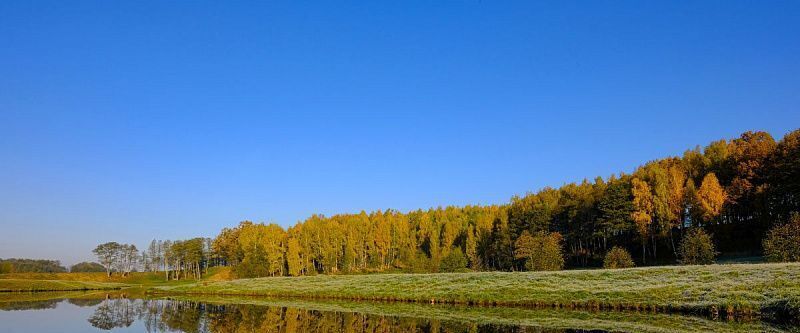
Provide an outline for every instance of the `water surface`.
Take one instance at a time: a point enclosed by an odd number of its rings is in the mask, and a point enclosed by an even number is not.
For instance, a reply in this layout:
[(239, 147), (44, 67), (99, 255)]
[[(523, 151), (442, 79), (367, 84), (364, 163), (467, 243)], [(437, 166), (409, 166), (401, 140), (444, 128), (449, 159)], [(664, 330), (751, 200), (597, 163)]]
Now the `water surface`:
[(214, 332), (222, 333), (245, 332), (270, 332), (283, 333), (306, 332), (351, 332), (355, 333), (378, 332), (537, 332), (545, 333), (558, 332), (799, 332), (795, 328), (780, 327), (755, 320), (742, 322), (721, 321), (698, 317), (650, 313), (570, 311), (569, 310), (455, 306), (402, 303), (340, 302), (235, 297), (173, 298), (152, 298), (119, 294), (73, 292), (56, 294), (0, 294), (0, 331), (13, 333), (80, 332)]

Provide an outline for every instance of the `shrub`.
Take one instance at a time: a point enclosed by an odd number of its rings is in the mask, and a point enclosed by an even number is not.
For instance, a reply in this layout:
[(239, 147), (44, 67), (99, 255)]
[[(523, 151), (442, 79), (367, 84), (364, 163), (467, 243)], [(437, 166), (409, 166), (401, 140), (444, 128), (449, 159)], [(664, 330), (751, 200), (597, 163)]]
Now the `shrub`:
[(604, 259), (603, 266), (605, 268), (613, 269), (622, 268), (629, 268), (635, 266), (631, 256), (629, 252), (625, 249), (621, 247), (615, 246), (609, 251), (607, 253)]
[(690, 230), (686, 233), (682, 240), (678, 250), (679, 260), (680, 263), (686, 265), (697, 265), (710, 264), (714, 263), (717, 254), (711, 236), (703, 230), (699, 228)]
[(70, 272), (76, 273), (77, 272), (106, 272), (105, 267), (98, 263), (94, 262), (81, 262), (70, 267)]
[(551, 271), (564, 269), (564, 257), (562, 251), (562, 236), (558, 233), (542, 233), (532, 236), (525, 230), (515, 242), (515, 257), (518, 259), (525, 259), (525, 269), (535, 271)]
[(440, 267), (440, 272), (456, 272), (465, 270), (467, 266), (467, 259), (460, 247), (456, 247), (446, 256), (441, 260)]
[(769, 231), (763, 242), (763, 246), (766, 259), (771, 262), (796, 262), (800, 261), (800, 214), (795, 213), (787, 224), (776, 226)]

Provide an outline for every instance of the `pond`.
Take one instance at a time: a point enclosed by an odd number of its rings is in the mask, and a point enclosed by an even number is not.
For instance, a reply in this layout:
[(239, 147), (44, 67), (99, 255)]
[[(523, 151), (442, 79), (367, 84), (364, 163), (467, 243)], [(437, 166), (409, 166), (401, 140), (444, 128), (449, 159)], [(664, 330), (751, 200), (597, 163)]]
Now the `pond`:
[(768, 332), (800, 332), (795, 328), (777, 326), (756, 320), (739, 322), (714, 320), (699, 317), (642, 312), (597, 312), (499, 307), (478, 307), (400, 303), (347, 302), (235, 297), (148, 297), (143, 295), (73, 292), (56, 294), (42, 293), (12, 293), (0, 294), (0, 331), (13, 333), (78, 332), (112, 331), (117, 332), (272, 332), (288, 333), (299, 332), (488, 332)]

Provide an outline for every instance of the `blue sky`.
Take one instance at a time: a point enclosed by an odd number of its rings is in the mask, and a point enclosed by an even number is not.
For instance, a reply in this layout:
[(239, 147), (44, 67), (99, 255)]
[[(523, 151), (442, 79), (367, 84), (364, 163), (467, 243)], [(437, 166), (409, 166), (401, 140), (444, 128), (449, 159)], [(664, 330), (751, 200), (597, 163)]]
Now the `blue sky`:
[(778, 138), (800, 125), (800, 1), (704, 1), (682, 2), (603, 1), (503, 2), (490, 1), (316, 2), (215, 2), (1, 1), (0, 12), (0, 257), (58, 258), (68, 264), (92, 258), (90, 251), (97, 243), (111, 240), (145, 245), (152, 238), (214, 237), (220, 229), (246, 219), (291, 225), (313, 213), (331, 214), (390, 208), (408, 210), (446, 205), (505, 203), (513, 194), (633, 169), (644, 161), (681, 153), (688, 148), (749, 130), (767, 130)]

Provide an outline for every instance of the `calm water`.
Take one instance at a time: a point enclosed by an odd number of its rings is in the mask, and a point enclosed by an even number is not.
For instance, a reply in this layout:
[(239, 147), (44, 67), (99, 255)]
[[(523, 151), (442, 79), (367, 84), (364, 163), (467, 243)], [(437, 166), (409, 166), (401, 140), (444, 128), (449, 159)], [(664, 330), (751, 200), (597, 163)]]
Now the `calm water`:
[(70, 293), (66, 294), (0, 294), (0, 332), (18, 333), (75, 332), (95, 332), (102, 331), (125, 332), (276, 332), (284, 333), (307, 332), (544, 332), (799, 332), (795, 328), (778, 327), (757, 321), (741, 322), (716, 321), (703, 318), (661, 314), (588, 312), (556, 310), (538, 310), (514, 308), (469, 307), (398, 303), (328, 302), (247, 298), (208, 298), (202, 299), (136, 298), (130, 295), (94, 293)]

